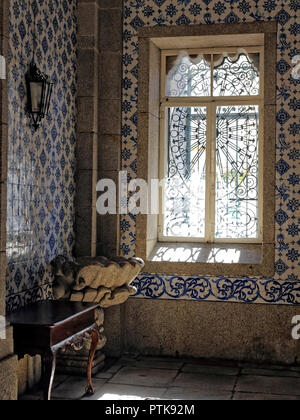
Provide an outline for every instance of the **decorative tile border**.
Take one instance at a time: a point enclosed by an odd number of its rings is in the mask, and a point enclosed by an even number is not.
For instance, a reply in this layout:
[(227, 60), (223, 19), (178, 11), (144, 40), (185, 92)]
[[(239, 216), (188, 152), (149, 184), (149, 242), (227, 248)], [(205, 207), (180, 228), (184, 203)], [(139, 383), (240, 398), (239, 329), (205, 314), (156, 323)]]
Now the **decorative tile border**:
[(209, 277), (189, 277), (173, 276), (142, 274), (133, 284), (137, 289), (136, 297), (154, 299), (169, 299), (203, 301), (227, 301), (245, 303), (300, 304), (300, 282), (280, 282), (273, 279), (267, 279), (245, 278), (237, 279), (221, 278), (213, 279)]
[(21, 307), (37, 302), (49, 299), (53, 299), (52, 286), (51, 281), (49, 283), (43, 286), (34, 287), (20, 293), (9, 295), (6, 302), (6, 308), (7, 314)]
[[(250, 278), (233, 279), (196, 276), (190, 277), (183, 277), (154, 274), (143, 274), (136, 280), (135, 285), (138, 289), (136, 297), (171, 299), (184, 299), (257, 303), (300, 304), (300, 187), (300, 151), (300, 103), (299, 99), (300, 89), (300, 80), (292, 79), (293, 57), (300, 54), (299, 40), (300, 32), (299, 16), (300, 6), (297, 0), (222, 0), (124, 0), (123, 55), (123, 95), (122, 110), (123, 114), (122, 137), (122, 168), (128, 172), (131, 179), (136, 177), (138, 161), (137, 152), (138, 45), (137, 30), (142, 27), (199, 24), (278, 21), (277, 101), (276, 166), (276, 206), (275, 223), (276, 231), (275, 268), (276, 273), (273, 279)], [(121, 219), (121, 248), (123, 255), (132, 257), (135, 253), (136, 232), (135, 217), (127, 216)]]

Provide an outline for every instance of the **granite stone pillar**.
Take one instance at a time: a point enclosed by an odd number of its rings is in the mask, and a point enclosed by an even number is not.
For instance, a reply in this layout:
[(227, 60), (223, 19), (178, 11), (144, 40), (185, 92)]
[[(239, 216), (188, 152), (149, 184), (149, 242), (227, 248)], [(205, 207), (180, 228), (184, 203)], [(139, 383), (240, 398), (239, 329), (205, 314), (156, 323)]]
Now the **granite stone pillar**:
[(99, 99), (98, 94), (99, 88), (99, 8), (98, 1), (94, 0), (89, 1), (85, 0), (78, 0), (78, 81), (77, 120), (76, 159), (77, 170), (76, 173), (76, 197), (75, 204), (76, 208), (75, 229), (75, 254), (77, 257), (84, 256), (96, 256), (96, 250), (97, 232), (96, 219), (96, 187), (98, 175), (98, 165), (97, 161), (98, 151), (98, 131), (99, 109)]
[[(99, 45), (100, 59), (99, 66), (100, 72), (99, 77), (99, 133), (98, 166), (99, 179), (107, 178), (114, 180), (117, 186), (121, 162), (121, 130), (122, 120), (121, 116), (122, 74), (122, 32), (123, 0), (99, 0)], [(97, 216), (97, 255), (104, 255), (108, 257), (119, 254), (120, 246), (120, 220), (117, 207), (117, 214), (113, 215)]]

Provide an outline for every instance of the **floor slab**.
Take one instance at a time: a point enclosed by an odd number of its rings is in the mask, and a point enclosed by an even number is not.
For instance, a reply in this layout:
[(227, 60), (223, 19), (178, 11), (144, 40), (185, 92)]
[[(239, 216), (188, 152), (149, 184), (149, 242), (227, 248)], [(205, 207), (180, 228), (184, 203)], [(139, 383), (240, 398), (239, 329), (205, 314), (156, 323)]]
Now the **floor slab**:
[(178, 387), (170, 387), (163, 396), (163, 399), (168, 400), (221, 400), (219, 401), (226, 400), (230, 400), (232, 397), (232, 391), (222, 391), (214, 390), (208, 391), (203, 389)]
[[(60, 385), (54, 389), (53, 388), (52, 395), (52, 399), (72, 399), (77, 400), (82, 398), (85, 394), (85, 390), (87, 383), (87, 379), (82, 377), (70, 377)], [(96, 391), (105, 383), (106, 380), (93, 378), (93, 384)]]
[(94, 396), (88, 397), (84, 397), (83, 400), (136, 400), (155, 399), (159, 399), (163, 396), (166, 391), (166, 388), (157, 388), (137, 386), (126, 385), (114, 384), (110, 383), (104, 385), (98, 390), (96, 392)]
[(70, 376), (60, 374), (56, 374), (54, 378), (53, 385), (53, 389), (60, 385), (70, 377)]
[[(219, 363), (212, 361), (195, 360), (167, 358), (126, 355), (119, 359), (108, 359), (105, 368), (94, 377), (95, 395), (90, 397), (85, 395), (86, 377), (71, 377), (63, 375), (56, 375), (52, 395), (53, 400), (143, 400), (147, 399), (171, 401), (208, 400), (300, 400), (300, 366), (293, 367), (279, 366), (263, 366), (247, 364)], [(43, 398), (42, 390), (35, 390), (28, 393), (19, 399), (28, 400), (38, 400)]]
[(260, 376), (281, 377), (289, 377), (300, 378), (300, 375), (298, 371), (288, 370), (283, 370), (263, 369), (259, 369), (245, 368), (247, 369), (242, 369), (242, 375)]
[(141, 359), (143, 360), (138, 360), (134, 362), (131, 366), (134, 366), (140, 368), (164, 369), (171, 370), (178, 370), (182, 368), (183, 366), (183, 362), (174, 361), (156, 360), (158, 361), (153, 360)]
[(132, 385), (137, 385), (155, 387), (165, 387), (171, 384), (174, 380), (177, 375), (177, 370), (158, 369), (144, 368), (128, 367), (124, 367), (117, 373), (114, 376), (109, 382), (112, 383)]
[(233, 391), (236, 380), (235, 376), (211, 375), (196, 373), (180, 373), (174, 382), (174, 386), (179, 387), (191, 387), (195, 388), (202, 389), (209, 391), (213, 390), (214, 391), (218, 390), (219, 391)]
[(251, 393), (238, 393), (240, 392), (234, 394), (233, 400), (238, 401), (273, 401), (288, 400), (292, 401), (299, 400), (299, 397), (294, 396), (282, 395), (263, 394)]
[(281, 395), (300, 396), (300, 379), (294, 378), (278, 377), (256, 376), (250, 376), (244, 375), (238, 378), (236, 390), (238, 392), (249, 392), (261, 394), (272, 394)]
[(239, 372), (239, 368), (230, 367), (218, 366), (208, 366), (192, 364), (185, 364), (182, 369), (182, 372), (189, 373), (195, 373), (210, 374), (219, 375), (232, 376), (236, 376)]

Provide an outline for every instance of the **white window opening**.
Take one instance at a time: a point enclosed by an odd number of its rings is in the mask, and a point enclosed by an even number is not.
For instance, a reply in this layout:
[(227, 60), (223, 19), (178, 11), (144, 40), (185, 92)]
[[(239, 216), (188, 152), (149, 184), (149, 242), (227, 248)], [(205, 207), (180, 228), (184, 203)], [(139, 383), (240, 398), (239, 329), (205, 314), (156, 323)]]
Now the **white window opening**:
[(165, 180), (165, 185), (161, 198), (162, 212), (159, 223), (159, 240), (172, 242), (239, 242), (262, 243), (262, 153), (263, 87), (263, 47), (248, 47), (241, 49), (231, 48), (221, 49), (188, 50), (184, 52), (176, 50), (162, 51), (161, 116), (161, 145), (160, 162), (161, 178)]

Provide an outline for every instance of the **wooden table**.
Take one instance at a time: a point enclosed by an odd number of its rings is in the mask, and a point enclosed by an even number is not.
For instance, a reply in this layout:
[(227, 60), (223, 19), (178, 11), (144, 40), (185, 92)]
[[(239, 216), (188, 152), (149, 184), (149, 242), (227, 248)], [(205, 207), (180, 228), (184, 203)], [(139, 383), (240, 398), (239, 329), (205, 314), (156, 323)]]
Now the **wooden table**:
[(83, 343), (88, 334), (92, 334), (92, 341), (87, 369), (88, 382), (86, 390), (87, 394), (92, 395), (94, 392), (92, 381), (92, 365), (99, 339), (99, 331), (95, 322), (95, 311), (99, 305), (64, 301), (45, 301), (28, 306), (12, 313), (7, 317), (9, 322), (14, 326), (14, 334), (15, 352), (21, 359), (27, 354), (31, 356), (41, 355), (42, 359), (42, 375), (44, 395), (45, 400), (51, 400), (51, 393), (56, 366), (56, 357), (57, 351), (66, 347), (77, 345), (81, 342)]

